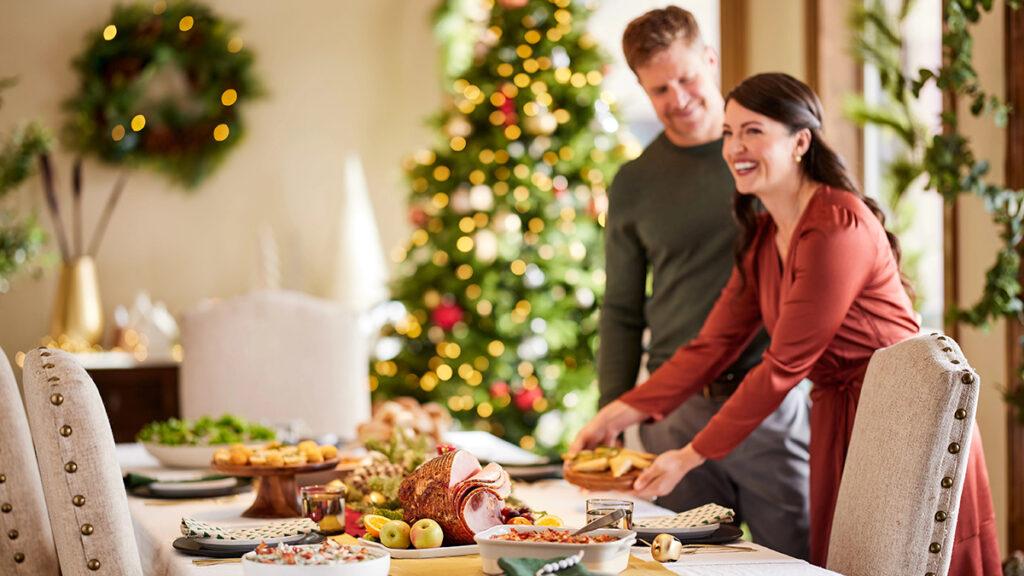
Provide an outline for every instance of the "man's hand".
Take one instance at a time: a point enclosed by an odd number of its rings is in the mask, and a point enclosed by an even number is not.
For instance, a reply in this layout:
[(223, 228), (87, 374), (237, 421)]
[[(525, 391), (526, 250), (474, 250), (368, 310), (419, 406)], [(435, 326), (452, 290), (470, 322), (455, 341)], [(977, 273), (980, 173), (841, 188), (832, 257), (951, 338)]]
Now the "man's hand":
[(647, 418), (646, 414), (621, 401), (614, 401), (606, 406), (587, 424), (579, 432), (569, 448), (568, 456), (573, 457), (580, 451), (602, 445), (612, 445), (620, 434), (629, 426), (642, 421)]
[(650, 467), (644, 470), (634, 483), (634, 490), (638, 496), (649, 499), (670, 493), (689, 471), (704, 463), (706, 459), (696, 452), (688, 443), (683, 449), (667, 451), (658, 456)]

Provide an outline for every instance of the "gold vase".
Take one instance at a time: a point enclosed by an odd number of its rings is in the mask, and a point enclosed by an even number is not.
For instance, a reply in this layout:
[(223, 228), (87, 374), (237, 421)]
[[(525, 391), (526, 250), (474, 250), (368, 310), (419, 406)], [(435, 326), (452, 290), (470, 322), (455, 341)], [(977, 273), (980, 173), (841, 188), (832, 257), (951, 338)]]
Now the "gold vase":
[(103, 313), (95, 264), (91, 257), (81, 256), (62, 266), (57, 289), (52, 318), (50, 335), (62, 348), (75, 349), (88, 349), (100, 343), (103, 335)]

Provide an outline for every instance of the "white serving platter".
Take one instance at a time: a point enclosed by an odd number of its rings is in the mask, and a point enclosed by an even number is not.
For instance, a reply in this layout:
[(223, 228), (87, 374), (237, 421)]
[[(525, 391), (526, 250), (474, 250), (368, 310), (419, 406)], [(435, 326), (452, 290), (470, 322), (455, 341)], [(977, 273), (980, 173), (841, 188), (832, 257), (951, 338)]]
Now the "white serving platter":
[(420, 549), (411, 548), (407, 549), (395, 549), (389, 548), (380, 543), (359, 539), (360, 544), (380, 550), (387, 551), (394, 559), (422, 559), (448, 557), (462, 556), (476, 554), (480, 552), (478, 544), (467, 545), (445, 546), (436, 548)]

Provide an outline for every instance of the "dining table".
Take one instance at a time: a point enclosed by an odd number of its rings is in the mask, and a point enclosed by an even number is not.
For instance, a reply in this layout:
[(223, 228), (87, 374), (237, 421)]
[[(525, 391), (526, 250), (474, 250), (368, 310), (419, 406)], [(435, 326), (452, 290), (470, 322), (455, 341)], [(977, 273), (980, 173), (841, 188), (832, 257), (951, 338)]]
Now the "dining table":
[[(242, 576), (243, 568), (239, 562), (211, 563), (196, 562), (197, 558), (186, 555), (172, 548), (173, 541), (181, 535), (180, 527), (182, 518), (192, 518), (224, 527), (252, 526), (261, 522), (241, 515), (252, 503), (256, 493), (249, 491), (233, 495), (202, 499), (158, 499), (128, 495), (128, 504), (144, 573), (151, 576)], [(742, 551), (710, 549), (681, 557), (678, 561), (651, 565), (667, 569), (666, 576), (734, 576), (753, 575), (776, 576), (836, 576), (836, 573), (772, 550), (752, 542), (741, 542)], [(670, 515), (672, 511), (626, 493), (586, 491), (561, 479), (548, 479), (531, 482), (513, 482), (513, 495), (533, 509), (559, 516), (567, 526), (582, 526), (585, 522), (585, 503), (588, 498), (619, 498), (634, 501), (634, 519)], [(118, 444), (117, 454), (123, 475), (130, 472), (161, 478), (170, 478), (182, 473), (164, 468), (138, 444)], [(637, 545), (632, 550), (632, 555), (643, 561), (652, 562), (649, 545)], [(428, 576), (433, 571), (424, 564), (423, 576)], [(415, 560), (406, 562), (428, 562)]]

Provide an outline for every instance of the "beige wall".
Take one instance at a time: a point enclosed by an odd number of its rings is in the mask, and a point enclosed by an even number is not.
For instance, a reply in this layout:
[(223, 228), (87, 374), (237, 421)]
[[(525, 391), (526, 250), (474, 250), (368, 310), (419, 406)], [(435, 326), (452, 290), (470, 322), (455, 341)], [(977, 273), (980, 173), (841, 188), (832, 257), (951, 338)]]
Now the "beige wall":
[[(967, 357), (981, 376), (983, 384), (977, 419), (985, 444), (985, 451), (1003, 552), (1007, 552), (1006, 546), (1008, 511), (1008, 470), (1006, 421), (1007, 409), (998, 390), (1008, 384), (1005, 322), (1000, 321), (987, 330), (963, 329), (959, 340)], [(976, 197), (960, 200), (959, 252), (960, 256), (960, 287), (963, 305), (973, 304), (982, 291), (985, 272), (992, 264), (1000, 243), (997, 231), (983, 205)], [(992, 94), (1005, 94), (1003, 46), (1003, 3), (996, 3), (996, 9), (979, 24), (974, 34), (974, 53), (985, 57), (974, 59), (984, 88)], [(988, 160), (993, 168), (990, 175), (994, 182), (1001, 182), (1004, 177), (1006, 131), (994, 129), (990, 118), (974, 120), (964, 106), (960, 106), (965, 133), (970, 138), (977, 157)]]
[[(347, 152), (361, 153), (385, 250), (403, 241), (407, 233), (404, 200), (407, 194), (399, 168), (403, 156), (430, 142), (431, 134), (423, 120), (440, 106), (440, 86), (428, 16), (435, 2), (392, 0), (306, 0), (296, 3), (267, 0), (215, 0), (208, 3), (224, 16), (241, 20), (243, 41), (257, 54), (257, 69), (269, 90), (269, 97), (246, 108), (250, 133), (219, 172), (191, 194), (170, 187), (164, 179), (147, 172), (134, 173), (108, 232), (98, 260), (103, 299), (108, 316), (114, 305), (131, 302), (138, 290), (147, 290), (177, 313), (207, 296), (224, 297), (247, 291), (257, 273), (257, 230), (270, 224), (279, 242), (284, 286), (326, 295), (332, 278), (344, 159)], [(103, 24), (113, 0), (39, 0), (6, 3), (0, 23), (0, 77), (19, 75), (21, 84), (6, 93), (0, 116), (0, 131), (6, 132), (15, 122), (36, 117), (54, 129), (59, 125), (59, 104), (75, 88), (69, 62), (80, 49), (86, 29)], [(56, 274), (52, 268), (40, 279), (20, 278), (8, 294), (0, 295), (0, 344), (10, 355), (33, 346), (46, 333)], [(116, 174), (92, 160), (85, 165), (86, 229), (90, 231)], [(41, 206), (41, 192), (35, 180), (19, 194), (24, 205)], [(55, 158), (66, 191), (70, 159), (60, 154)]]
[(749, 34), (747, 48), (747, 71), (749, 75), (766, 72), (784, 72), (800, 79), (807, 80), (806, 67), (805, 0), (748, 0), (747, 30)]

